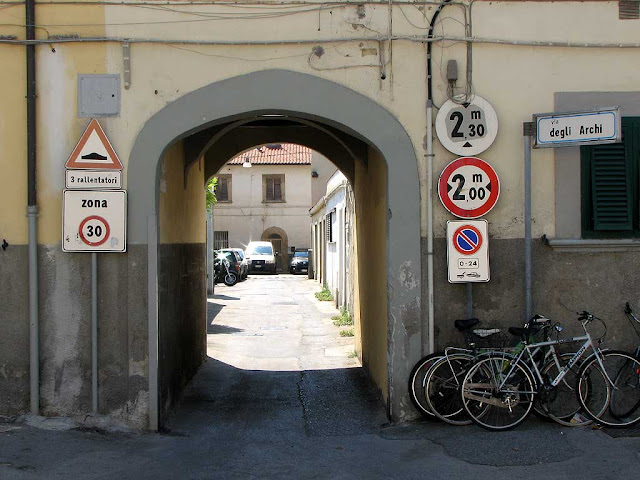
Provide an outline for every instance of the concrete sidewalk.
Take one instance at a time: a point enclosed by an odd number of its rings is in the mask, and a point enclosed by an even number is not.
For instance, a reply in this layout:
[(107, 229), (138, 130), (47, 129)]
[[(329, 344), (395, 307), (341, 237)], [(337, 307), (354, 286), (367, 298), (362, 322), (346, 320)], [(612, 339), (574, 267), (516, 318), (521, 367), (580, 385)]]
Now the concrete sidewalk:
[(640, 474), (640, 438), (611, 438), (603, 432), (589, 428), (571, 429), (531, 418), (515, 430), (501, 433), (488, 432), (474, 426), (456, 427), (430, 422), (389, 425), (377, 391), (372, 388), (365, 374), (348, 355), (350, 339), (341, 338), (329, 319), (334, 310), (327, 304), (319, 305), (312, 295), (318, 285), (303, 278), (284, 275), (273, 277), (250, 277), (248, 281), (231, 288), (219, 287), (210, 305), (212, 322), (209, 328), (209, 358), (186, 391), (181, 403), (169, 419), (166, 432), (156, 434), (112, 431), (87, 428), (48, 430), (17, 423), (0, 423), (0, 479), (149, 479), (397, 479), (636, 479)]

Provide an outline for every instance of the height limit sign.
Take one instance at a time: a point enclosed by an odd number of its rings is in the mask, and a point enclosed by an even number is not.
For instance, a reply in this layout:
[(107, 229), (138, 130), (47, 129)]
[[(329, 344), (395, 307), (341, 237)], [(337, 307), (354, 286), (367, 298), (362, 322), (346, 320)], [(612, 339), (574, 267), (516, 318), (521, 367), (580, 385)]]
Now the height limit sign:
[(62, 249), (66, 252), (126, 252), (126, 191), (122, 190), (105, 191), (87, 190), (64, 190), (63, 195), (63, 230)]
[(447, 221), (447, 236), (448, 282), (453, 283), (482, 282), (488, 282), (490, 278), (489, 269), (489, 262), (488, 229), (486, 220), (465, 221)]

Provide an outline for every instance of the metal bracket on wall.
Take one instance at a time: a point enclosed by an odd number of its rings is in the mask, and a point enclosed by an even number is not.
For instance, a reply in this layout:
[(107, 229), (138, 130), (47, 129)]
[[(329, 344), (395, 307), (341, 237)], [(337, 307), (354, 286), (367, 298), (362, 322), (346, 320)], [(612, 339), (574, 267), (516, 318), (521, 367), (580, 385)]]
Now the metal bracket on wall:
[(123, 53), (123, 68), (124, 84), (124, 88), (128, 90), (131, 84), (131, 70), (130, 49), (130, 45), (127, 41), (122, 43)]
[(537, 132), (536, 123), (534, 122), (523, 122), (523, 136), (532, 137), (536, 136)]

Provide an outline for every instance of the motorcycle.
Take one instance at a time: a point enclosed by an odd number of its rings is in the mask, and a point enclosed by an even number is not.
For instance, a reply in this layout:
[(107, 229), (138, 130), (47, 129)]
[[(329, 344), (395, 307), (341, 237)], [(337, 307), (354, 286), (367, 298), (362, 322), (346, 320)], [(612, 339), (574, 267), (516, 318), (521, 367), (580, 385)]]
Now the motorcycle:
[(222, 281), (225, 285), (230, 286), (235, 285), (238, 281), (238, 277), (237, 273), (233, 271), (229, 268), (230, 264), (223, 254), (218, 254), (214, 261), (215, 283)]

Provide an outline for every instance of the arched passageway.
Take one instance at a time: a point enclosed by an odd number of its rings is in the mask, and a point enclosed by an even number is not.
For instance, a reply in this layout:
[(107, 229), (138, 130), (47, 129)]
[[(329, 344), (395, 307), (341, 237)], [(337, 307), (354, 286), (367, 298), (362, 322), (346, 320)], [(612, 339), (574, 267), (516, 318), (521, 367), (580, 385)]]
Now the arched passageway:
[(287, 253), (289, 249), (288, 235), (284, 230), (278, 227), (269, 227), (261, 234), (261, 240), (270, 241), (273, 245), (276, 255), (277, 267), (278, 271), (285, 271), (287, 268), (287, 264), (288, 258)]
[[(197, 225), (197, 215), (185, 215), (191, 204), (202, 198), (204, 179), (216, 173), (225, 161), (249, 147), (260, 143), (292, 141), (317, 150), (333, 160), (353, 184), (356, 199), (357, 255), (368, 260), (359, 262), (356, 308), (361, 322), (362, 362), (387, 403), (390, 418), (402, 419), (407, 408), (406, 379), (410, 368), (421, 351), (421, 294), (419, 190), (415, 151), (407, 133), (396, 119), (372, 100), (332, 82), (308, 75), (283, 70), (270, 70), (233, 78), (206, 86), (171, 103), (146, 122), (132, 149), (128, 167), (129, 211), (129, 242), (147, 249), (147, 277), (149, 404), (150, 428), (157, 428), (164, 412), (196, 369), (204, 354), (204, 293), (203, 271), (204, 253), (202, 232)], [(248, 139), (241, 128), (254, 126), (253, 139)], [(175, 188), (177, 178), (183, 189)]]

